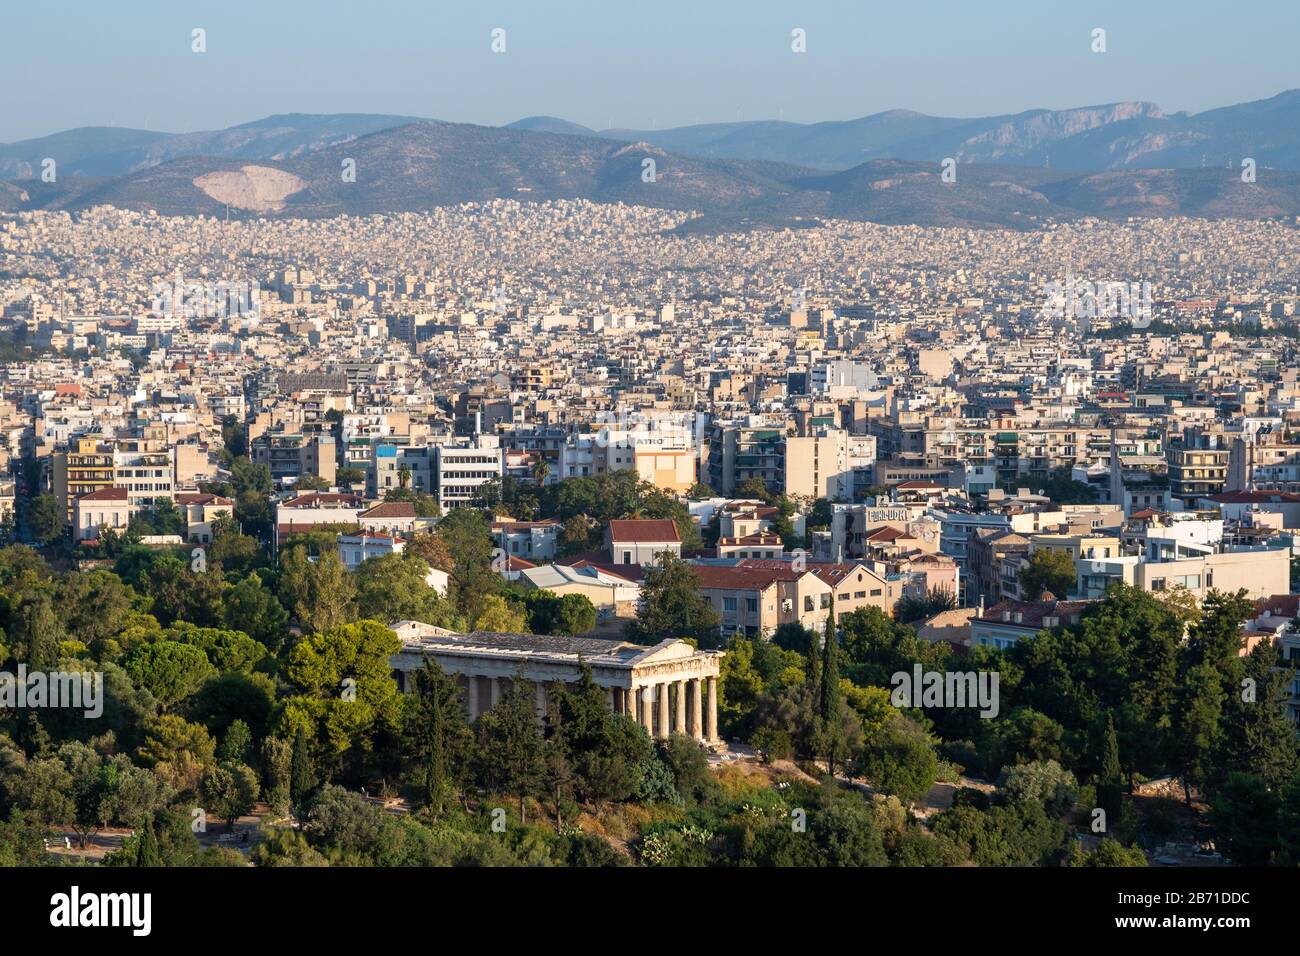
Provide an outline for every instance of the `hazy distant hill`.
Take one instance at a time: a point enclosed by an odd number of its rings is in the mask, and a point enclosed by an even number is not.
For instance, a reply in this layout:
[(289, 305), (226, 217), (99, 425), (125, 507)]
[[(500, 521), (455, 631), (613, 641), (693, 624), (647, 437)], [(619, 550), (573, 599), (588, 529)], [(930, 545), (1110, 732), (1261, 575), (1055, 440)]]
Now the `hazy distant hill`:
[(365, 114), (284, 114), (217, 131), (171, 134), (111, 127), (88, 127), (0, 146), (0, 178), (13, 180), (39, 177), (43, 158), (55, 158), (59, 175), (117, 176), (185, 156), (202, 156), (259, 159), (289, 158), (385, 129), (413, 122), (411, 117)]
[[(1223, 166), (1251, 156), (1261, 166), (1300, 171), (1300, 89), (1271, 97), (1194, 114), (1165, 112), (1151, 103), (1125, 102), (1058, 110), (1037, 109), (1015, 114), (969, 118), (935, 117), (899, 108), (851, 120), (803, 124), (771, 120), (693, 125), (659, 130), (610, 129), (597, 131), (555, 116), (530, 116), (508, 125), (509, 130), (653, 144), (668, 152), (713, 159), (761, 160), (827, 170), (847, 170), (875, 158), (938, 162), (949, 156), (963, 163), (1040, 166), (1084, 172), (1132, 168), (1195, 168)], [(289, 159), (377, 132), (428, 119), (383, 114), (281, 114), (222, 130), (177, 134), (111, 127), (88, 127), (0, 146), (0, 180), (39, 177), (41, 159), (54, 158), (61, 174), (118, 176), (188, 156), (239, 159)]]
[(847, 169), (871, 159), (888, 158), (938, 162), (949, 156), (961, 162), (1045, 165), (1079, 171), (1127, 168), (1195, 168), (1253, 157), (1258, 164), (1300, 171), (1300, 89), (1266, 99), (1193, 114), (1167, 114), (1151, 103), (1125, 102), (1061, 110), (1032, 110), (1018, 114), (968, 119), (929, 116), (905, 110), (893, 110), (853, 120), (802, 124), (772, 121), (694, 125), (653, 131), (613, 129), (598, 133), (615, 139), (648, 141), (669, 150), (707, 157), (772, 160), (827, 169)]
[[(1054, 167), (962, 163), (956, 166), (956, 182), (943, 182), (938, 163), (875, 159), (835, 173), (781, 162), (690, 157), (644, 143), (625, 143), (599, 137), (421, 120), (280, 158), (183, 157), (114, 177), (61, 176), (55, 185), (23, 179), (0, 194), (0, 208), (82, 209), (100, 203), (169, 214), (262, 215), (317, 217), (425, 210), (437, 206), (504, 198), (531, 201), (572, 198), (695, 211), (704, 215), (684, 228), (698, 230), (809, 225), (824, 218), (921, 225), (1032, 228), (1044, 222), (1090, 215), (1111, 217), (1185, 215), (1252, 218), (1300, 215), (1300, 174), (1259, 167), (1256, 184), (1242, 184), (1237, 168), (1174, 170), (1119, 170), (1082, 174)], [(345, 160), (355, 166), (355, 181), (344, 181)], [(653, 162), (654, 180), (647, 181), (647, 162)], [(264, 132), (290, 128), (270, 124)]]
[(507, 124), (505, 128), (537, 132), (548, 132), (590, 136), (600, 135), (591, 129), (576, 123), (550, 116), (532, 116)]
[[(248, 162), (223, 158), (191, 157), (140, 170), (64, 200), (57, 195), (47, 204), (53, 208), (80, 208), (98, 202), (171, 214), (222, 212), (228, 200), (236, 213), (241, 205), (210, 186), (222, 179), (238, 192), (238, 177), (253, 183), (282, 171), (303, 180), (303, 187), (283, 196), (282, 214), (311, 217), (425, 209), (440, 205), (503, 198), (526, 200), (576, 198), (708, 211), (756, 201), (783, 189), (783, 182), (808, 171), (771, 164), (708, 160), (671, 155), (653, 146), (615, 143), (608, 140), (462, 124), (418, 122), (289, 159)], [(344, 159), (355, 162), (356, 180), (348, 183), (342, 175)], [(647, 158), (655, 162), (653, 183), (642, 180)]]

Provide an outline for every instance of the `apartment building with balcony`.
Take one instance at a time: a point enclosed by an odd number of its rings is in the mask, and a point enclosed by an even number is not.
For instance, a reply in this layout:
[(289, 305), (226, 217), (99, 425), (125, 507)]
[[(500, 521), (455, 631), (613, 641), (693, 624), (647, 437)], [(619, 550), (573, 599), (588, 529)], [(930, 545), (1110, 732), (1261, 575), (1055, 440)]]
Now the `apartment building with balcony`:
[(253, 463), (267, 465), (275, 482), (282, 485), (292, 485), (303, 477), (316, 476), (332, 486), (336, 479), (337, 470), (334, 438), (327, 432), (307, 434), (276, 429), (253, 438), (250, 449)]

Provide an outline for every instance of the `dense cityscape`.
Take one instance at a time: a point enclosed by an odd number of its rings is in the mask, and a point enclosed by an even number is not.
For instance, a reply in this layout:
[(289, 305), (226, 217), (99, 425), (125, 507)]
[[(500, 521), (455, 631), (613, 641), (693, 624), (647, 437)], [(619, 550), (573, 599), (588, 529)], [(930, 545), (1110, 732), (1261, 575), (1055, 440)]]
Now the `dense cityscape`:
[[(114, 13), (74, 1), (80, 34), (30, 16), (0, 49), (7, 84), (62, 64), (5, 115), (0, 146), (0, 870), (21, 923), (183, 938), (261, 878), (259, 905), (222, 910), (231, 924), (341, 940), (427, 895), (450, 926), (536, 926), (608, 893), (628, 902), (674, 871), (728, 869), (690, 904), (711, 919), (767, 927), (772, 895), (818, 896), (814, 872), (853, 868), (879, 925), (917, 923), (989, 890), (1055, 929), (1242, 929), (1284, 913), (1285, 873), (1300, 867), (1300, 94), (1282, 62), (1300, 13), (1267, 3), (1252, 26), (1195, 1), (1179, 16), (1101, 6), (1088, 30), (1019, 0), (1008, 18), (947, 4), (922, 38), (904, 11), (792, 10), (761, 0), (744, 15), (671, 4), (651, 18), (562, 0), (492, 14), (391, 0), (342, 27), (290, 0), (282, 8)], [(1220, 52), (1188, 65), (1192, 20), (1224, 37)], [(549, 870), (522, 890), (468, 868)]]
[[(111, 864), (215, 864), (950, 865), (1290, 863), (1296, 758), (1291, 529), (1300, 521), (1300, 388), (1294, 368), (1298, 243), (1290, 222), (1073, 222), (1030, 233), (830, 222), (795, 230), (681, 236), (682, 215), (632, 206), (497, 201), (413, 214), (319, 221), (174, 218), (97, 206), (83, 213), (19, 212), (0, 221), (4, 354), (6, 656), (21, 671), (97, 675), (104, 697), (78, 717), (11, 704), (2, 777), (9, 863), (68, 856)], [(1116, 283), (1148, 283), (1147, 297), (1107, 295)]]

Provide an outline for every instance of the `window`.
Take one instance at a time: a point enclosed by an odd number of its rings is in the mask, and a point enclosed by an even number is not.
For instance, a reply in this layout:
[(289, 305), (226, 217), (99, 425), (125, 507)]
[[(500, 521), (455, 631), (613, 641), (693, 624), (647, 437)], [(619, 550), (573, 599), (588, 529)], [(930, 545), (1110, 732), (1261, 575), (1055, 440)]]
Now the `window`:
[(758, 600), (755, 598), (746, 598), (746, 609), (748, 613), (757, 613), (758, 609)]
[(1166, 583), (1164, 578), (1154, 578), (1151, 582), (1151, 591), (1161, 591), (1165, 590)]
[(737, 608), (737, 599), (733, 597), (723, 597), (723, 607), (724, 611), (735, 612)]

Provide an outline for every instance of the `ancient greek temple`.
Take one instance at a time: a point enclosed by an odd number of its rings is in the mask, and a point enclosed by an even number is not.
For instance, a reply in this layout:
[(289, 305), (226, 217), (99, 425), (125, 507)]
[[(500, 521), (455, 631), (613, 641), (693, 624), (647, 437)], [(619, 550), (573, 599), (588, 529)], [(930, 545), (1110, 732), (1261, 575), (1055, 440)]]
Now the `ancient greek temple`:
[(688, 735), (704, 743), (719, 743), (717, 719), (717, 681), (723, 651), (700, 651), (683, 640), (669, 639), (650, 647), (620, 641), (595, 638), (482, 632), (462, 634), (415, 621), (402, 621), (389, 625), (404, 645), (390, 660), (401, 690), (414, 690), (414, 673), (423, 667), (424, 658), (431, 657), (459, 684), (470, 721), (493, 707), (517, 678), (533, 684), (538, 713), (545, 713), (548, 686), (557, 682), (574, 683), (580, 678), (580, 661), (591, 668), (594, 683), (605, 689), (611, 709), (640, 723), (652, 737), (665, 737), (672, 733)]

